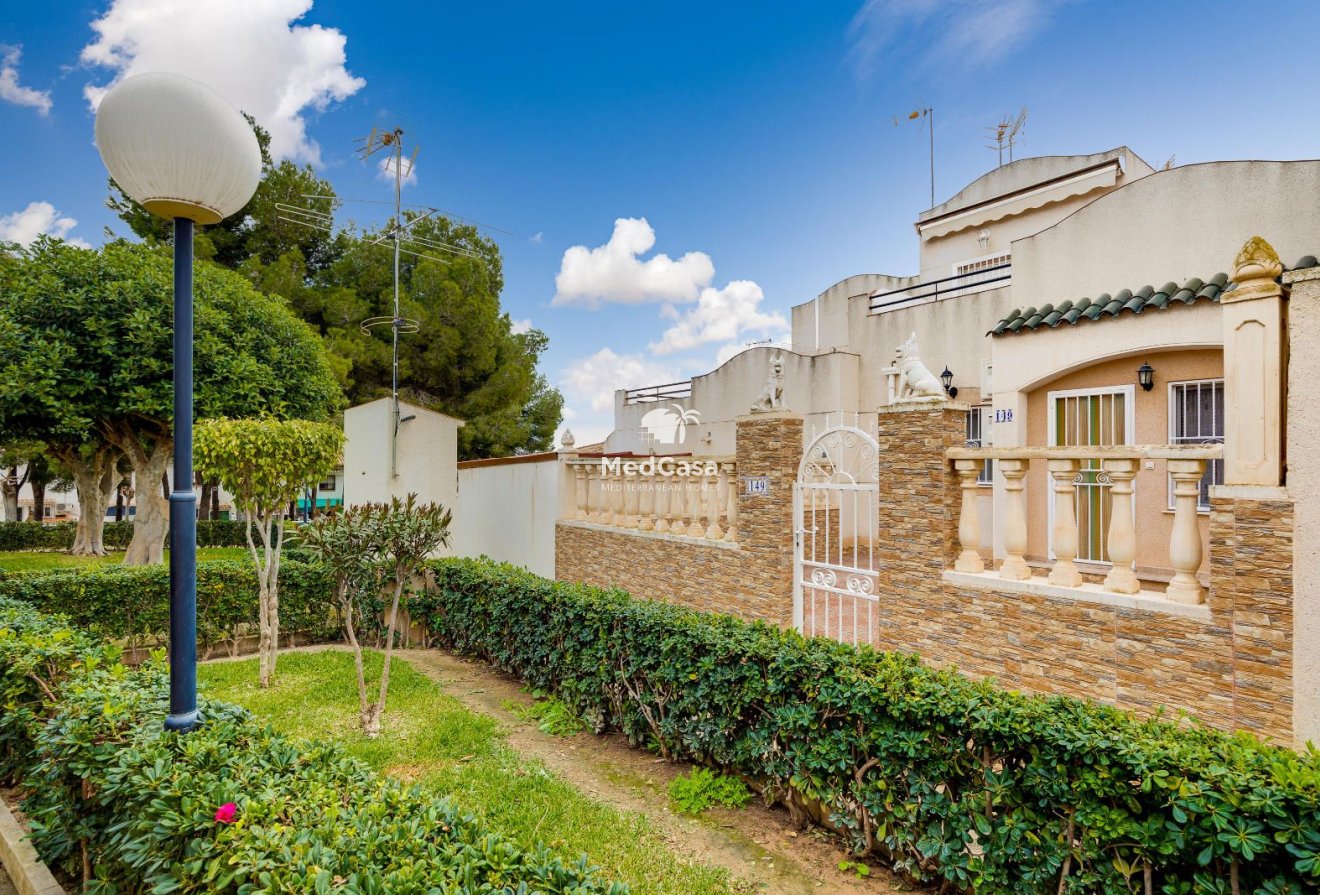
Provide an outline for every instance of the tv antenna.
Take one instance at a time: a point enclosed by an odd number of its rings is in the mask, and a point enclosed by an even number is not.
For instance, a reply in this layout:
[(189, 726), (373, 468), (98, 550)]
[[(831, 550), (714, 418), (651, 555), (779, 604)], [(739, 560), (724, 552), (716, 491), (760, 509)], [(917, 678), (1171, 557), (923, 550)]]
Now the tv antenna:
[[(399, 394), (399, 336), (420, 332), (420, 323), (417, 319), (403, 316), (400, 305), (400, 260), (404, 254), (445, 264), (451, 263), (442, 255), (469, 257), (484, 262), (480, 255), (463, 247), (420, 235), (412, 229), (418, 224), (442, 213), (440, 209), (428, 206), (408, 205), (402, 202), (403, 183), (412, 173), (419, 148), (415, 144), (406, 159), (403, 128), (396, 127), (389, 129), (373, 128), (368, 136), (355, 139), (357, 156), (364, 160), (383, 152), (387, 154), (383, 170), (394, 176), (394, 217), (367, 246), (393, 244), (393, 314), (370, 317), (360, 322), (360, 331), (369, 334), (378, 329), (388, 327), (392, 336), (392, 370), (391, 393), (393, 423), (392, 428), (390, 469), (392, 478), (398, 475), (397, 446), (400, 424), (408, 419), (402, 418)], [(275, 206), (278, 219), (329, 233), (334, 233), (334, 212), (346, 201), (379, 204), (379, 200), (345, 200), (332, 195), (303, 195), (309, 206), (279, 203)]]
[(998, 149), (998, 167), (1002, 167), (1004, 163), (1004, 152), (1007, 148), (1010, 164), (1013, 160), (1014, 146), (1023, 134), (1028, 115), (1028, 110), (1025, 105), (1014, 119), (1005, 116), (995, 125), (986, 129), (991, 132), (993, 145), (987, 143), (987, 148)]
[[(906, 117), (906, 121), (918, 120), (929, 129), (929, 156), (930, 178), (930, 208), (935, 206), (935, 179), (934, 146), (933, 138), (934, 134), (934, 112), (933, 107), (923, 107), (910, 112)], [(900, 126), (904, 121), (895, 115), (893, 120), (895, 128)]]

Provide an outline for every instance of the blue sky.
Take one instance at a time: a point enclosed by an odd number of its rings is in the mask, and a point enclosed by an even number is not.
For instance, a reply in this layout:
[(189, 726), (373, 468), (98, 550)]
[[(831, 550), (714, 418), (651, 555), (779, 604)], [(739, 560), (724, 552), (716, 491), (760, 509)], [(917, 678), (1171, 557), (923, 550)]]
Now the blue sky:
[[(1240, 3), (1019, 0), (883, 0), (812, 3), (365, 3), (346, 0), (103, 0), (52, 4), (6, 4), (0, 16), (1, 237), (27, 238), (40, 229), (97, 244), (115, 221), (103, 207), (105, 175), (92, 143), (91, 97), (124, 73), (170, 67), (212, 83), (274, 130), (282, 153), (315, 162), (343, 196), (385, 199), (390, 188), (352, 154), (352, 137), (397, 122), (422, 146), (408, 197), (490, 225), (506, 256), (505, 309), (551, 336), (544, 372), (566, 392), (569, 421), (581, 440), (605, 434), (610, 390), (701, 373), (750, 340), (786, 337), (787, 311), (845, 276), (860, 272), (915, 273), (918, 246), (910, 223), (928, 203), (927, 133), (894, 117), (924, 104), (936, 108), (936, 202), (994, 166), (985, 128), (1026, 105), (1031, 115), (1019, 155), (1086, 153), (1126, 144), (1154, 165), (1226, 158), (1304, 158), (1320, 156), (1320, 128), (1314, 117), (1320, 62), (1302, 38), (1320, 28), (1320, 6), (1312, 1), (1261, 3), (1245, 14)], [(362, 220), (376, 219), (373, 206), (349, 207)]]

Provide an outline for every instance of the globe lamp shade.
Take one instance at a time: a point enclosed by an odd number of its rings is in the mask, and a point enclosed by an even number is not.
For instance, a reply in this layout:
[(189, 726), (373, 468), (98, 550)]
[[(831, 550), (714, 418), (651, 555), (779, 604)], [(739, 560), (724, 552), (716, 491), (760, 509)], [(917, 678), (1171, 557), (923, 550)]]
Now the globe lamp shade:
[(240, 210), (253, 195), (260, 181), (262, 160), (257, 139), (246, 118), (221, 95), (204, 84), (176, 73), (154, 72), (129, 77), (113, 86), (102, 99), (95, 118), (95, 140), (104, 164), (122, 191), (150, 213), (169, 219), (185, 218), (202, 225), (214, 224)]

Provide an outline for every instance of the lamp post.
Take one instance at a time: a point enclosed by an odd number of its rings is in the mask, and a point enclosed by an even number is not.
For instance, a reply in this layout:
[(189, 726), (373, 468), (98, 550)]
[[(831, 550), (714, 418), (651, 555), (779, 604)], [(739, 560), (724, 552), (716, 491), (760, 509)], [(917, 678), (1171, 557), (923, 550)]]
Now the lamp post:
[(194, 224), (215, 224), (244, 207), (255, 192), (261, 176), (261, 153), (251, 126), (231, 104), (208, 86), (178, 74), (158, 72), (129, 77), (108, 90), (97, 110), (94, 136), (104, 164), (122, 191), (147, 211), (174, 222), (173, 357), (173, 487), (170, 497), (170, 703), (166, 729), (189, 731), (198, 721), (196, 694), (196, 497), (193, 487), (192, 445), (193, 423), (193, 310), (192, 281)]

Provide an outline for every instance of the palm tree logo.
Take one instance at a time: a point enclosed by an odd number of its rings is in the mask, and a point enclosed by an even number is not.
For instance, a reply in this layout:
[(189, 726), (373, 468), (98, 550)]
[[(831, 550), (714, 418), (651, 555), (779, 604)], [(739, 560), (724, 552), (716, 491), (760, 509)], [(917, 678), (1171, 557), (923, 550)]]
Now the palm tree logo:
[(675, 403), (665, 407), (653, 410), (644, 415), (641, 421), (642, 427), (659, 443), (668, 445), (683, 444), (688, 423), (699, 423), (699, 413)]

